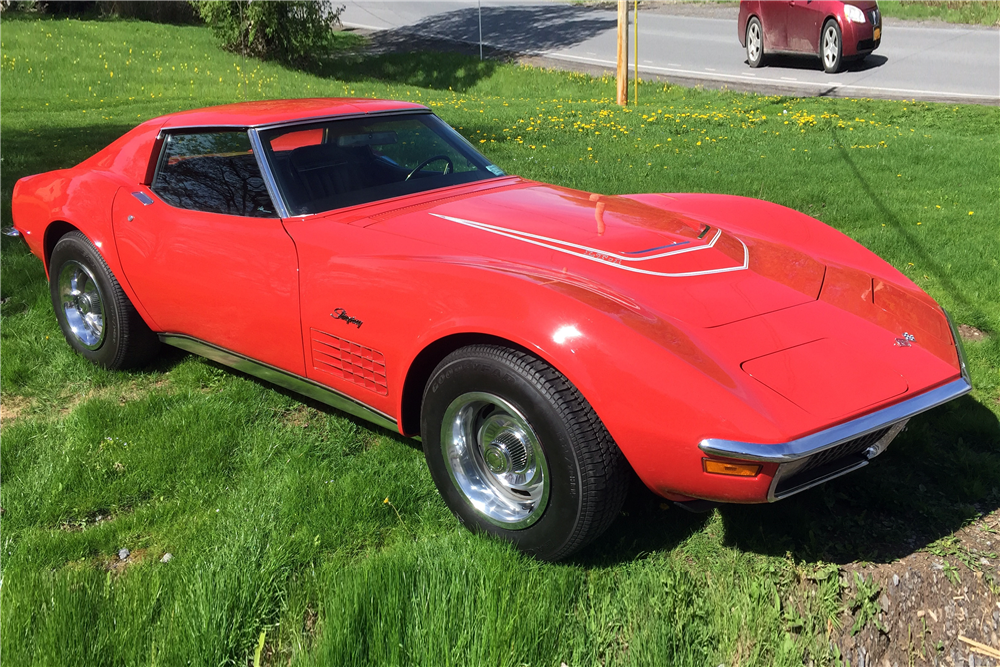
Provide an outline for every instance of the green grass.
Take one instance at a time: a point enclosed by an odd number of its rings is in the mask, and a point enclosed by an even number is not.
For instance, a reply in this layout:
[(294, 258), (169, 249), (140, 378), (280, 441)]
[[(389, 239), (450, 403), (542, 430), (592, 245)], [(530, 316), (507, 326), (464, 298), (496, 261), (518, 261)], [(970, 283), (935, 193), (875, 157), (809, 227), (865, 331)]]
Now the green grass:
[(937, 19), (952, 23), (963, 23), (996, 26), (1000, 25), (1000, 4), (992, 0), (935, 0), (931, 1), (917, 0), (880, 0), (879, 7), (884, 16), (915, 20), (926, 19)]
[[(425, 102), (509, 172), (597, 192), (708, 191), (763, 197), (809, 213), (854, 237), (904, 271), (963, 322), (988, 332), (986, 340), (968, 344), (974, 395), (917, 418), (876, 465), (774, 506), (727, 507), (706, 515), (688, 515), (636, 487), (619, 519), (599, 542), (566, 564), (538, 564), (503, 544), (465, 533), (439, 500), (416, 444), (194, 357), (170, 350), (143, 372), (113, 373), (94, 368), (68, 350), (51, 311), (42, 267), (19, 240), (2, 237), (2, 401), (21, 412), (3, 425), (0, 651), (9, 665), (250, 664), (263, 631), (262, 664), (333, 665), (592, 665), (835, 664), (827, 637), (829, 620), (852, 627), (871, 607), (845, 598), (837, 566), (859, 560), (887, 562), (946, 537), (970, 519), (1000, 506), (1000, 265), (1000, 111), (994, 108), (901, 102), (765, 97), (645, 84), (640, 106), (622, 110), (613, 104), (614, 81), (428, 53), (333, 61), (310, 73), (240, 59), (217, 49), (207, 29), (124, 22), (5, 18), (2, 39), (0, 220), (9, 225), (11, 190), (17, 177), (75, 164), (153, 114), (250, 98), (359, 95)], [(123, 568), (114, 555), (124, 546), (134, 554)]]

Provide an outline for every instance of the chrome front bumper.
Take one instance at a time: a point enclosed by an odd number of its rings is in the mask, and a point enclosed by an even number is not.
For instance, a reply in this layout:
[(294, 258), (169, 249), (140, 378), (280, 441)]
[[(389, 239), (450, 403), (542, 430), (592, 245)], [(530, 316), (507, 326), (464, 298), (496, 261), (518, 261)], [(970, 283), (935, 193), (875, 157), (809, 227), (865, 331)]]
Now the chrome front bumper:
[(946, 384), (885, 408), (845, 423), (785, 443), (761, 444), (710, 438), (700, 441), (699, 448), (707, 454), (720, 457), (780, 464), (769, 488), (767, 500), (771, 503), (866, 466), (870, 460), (884, 451), (910, 418), (968, 393), (973, 388), (966, 367), (964, 352), (957, 330), (949, 317), (961, 369), (961, 377)]

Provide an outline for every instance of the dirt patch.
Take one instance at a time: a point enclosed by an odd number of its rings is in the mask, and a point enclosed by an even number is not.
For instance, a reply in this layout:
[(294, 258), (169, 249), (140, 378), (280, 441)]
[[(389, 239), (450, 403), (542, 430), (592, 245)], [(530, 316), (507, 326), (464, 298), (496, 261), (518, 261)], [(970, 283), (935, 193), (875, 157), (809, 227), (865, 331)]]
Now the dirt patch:
[(313, 408), (300, 404), (289, 410), (282, 412), (280, 419), (283, 424), (294, 427), (303, 428), (307, 428), (311, 421), (321, 418), (321, 413)]
[(31, 400), (25, 397), (14, 395), (0, 396), (0, 424), (15, 419), (25, 410), (31, 406)]
[(112, 555), (110, 558), (106, 558), (101, 561), (101, 567), (106, 571), (119, 575), (125, 571), (128, 567), (143, 561), (147, 558), (148, 553), (148, 549), (138, 549), (129, 553), (127, 557), (123, 559), (117, 554)]
[[(856, 564), (844, 568), (841, 579), (847, 587), (845, 597), (853, 613), (845, 611), (842, 626), (833, 640), (843, 656), (856, 666), (896, 667), (900, 665), (997, 666), (1000, 661), (976, 651), (960, 636), (995, 649), (1000, 648), (1000, 513), (995, 512), (895, 563), (872, 565)], [(856, 634), (851, 635), (860, 612), (868, 619)]]
[(965, 324), (960, 324), (958, 327), (959, 336), (966, 341), (979, 341), (984, 340), (988, 337), (986, 333), (973, 326)]
[(119, 516), (114, 514), (96, 514), (77, 520), (69, 520), (62, 522), (59, 526), (59, 530), (67, 532), (79, 532), (96, 527), (102, 524), (115, 520)]
[(70, 394), (63, 397), (65, 406), (60, 410), (60, 414), (65, 415), (71, 413), (79, 404), (92, 399), (108, 399), (117, 400), (118, 404), (123, 406), (130, 402), (140, 400), (153, 391), (162, 390), (170, 384), (169, 378), (162, 377), (153, 382), (133, 380), (124, 386), (104, 387), (91, 389), (87, 391)]

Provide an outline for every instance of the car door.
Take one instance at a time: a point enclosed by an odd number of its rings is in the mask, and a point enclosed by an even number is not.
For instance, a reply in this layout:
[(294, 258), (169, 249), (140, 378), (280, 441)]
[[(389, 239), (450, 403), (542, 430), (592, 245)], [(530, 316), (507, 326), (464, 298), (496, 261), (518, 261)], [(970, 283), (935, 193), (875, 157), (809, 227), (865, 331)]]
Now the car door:
[(817, 0), (791, 0), (788, 4), (786, 25), (787, 41), (787, 50), (796, 52), (818, 54), (820, 34), (828, 3)]
[(760, 11), (764, 42), (764, 51), (769, 52), (786, 50), (787, 46), (786, 31), (786, 26), (788, 7), (788, 3), (783, 0), (779, 1), (768, 0), (760, 2)]
[(299, 313), (296, 251), (271, 203), (246, 130), (167, 130), (152, 185), (120, 189), (113, 203), (113, 223), (119, 255), (126, 277), (140, 301), (162, 332), (189, 336), (300, 375), (305, 373)]

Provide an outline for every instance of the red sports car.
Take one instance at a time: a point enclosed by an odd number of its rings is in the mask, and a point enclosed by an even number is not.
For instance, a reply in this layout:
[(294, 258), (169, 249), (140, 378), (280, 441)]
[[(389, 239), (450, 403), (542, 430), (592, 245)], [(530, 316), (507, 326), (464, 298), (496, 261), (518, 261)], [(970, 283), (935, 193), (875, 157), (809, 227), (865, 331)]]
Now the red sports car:
[(847, 2), (831, 0), (740, 0), (738, 34), (741, 45), (745, 46), (748, 64), (755, 68), (761, 66), (767, 54), (808, 54), (820, 57), (825, 71), (833, 73), (840, 70), (845, 60), (865, 57), (879, 47), (882, 28), (882, 18), (876, 0), (854, 0)]
[(598, 195), (507, 175), (425, 107), (403, 102), (348, 99), (312, 99), (245, 103), (178, 113), (147, 121), (77, 167), (18, 180), (13, 195), (14, 225), (46, 267), (55, 313), (67, 340), (81, 355), (109, 369), (141, 365), (165, 342), (286, 387), (408, 436), (421, 436), (430, 471), (448, 506), (467, 526), (503, 537), (542, 559), (562, 559), (596, 538), (618, 515), (632, 469), (654, 492), (679, 503), (761, 503), (778, 500), (863, 466), (884, 450), (910, 417), (971, 390), (956, 335), (943, 309), (904, 276), (859, 244), (816, 220), (772, 203), (732, 196), (693, 194)]

